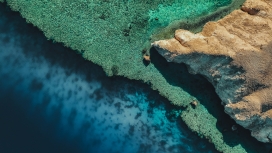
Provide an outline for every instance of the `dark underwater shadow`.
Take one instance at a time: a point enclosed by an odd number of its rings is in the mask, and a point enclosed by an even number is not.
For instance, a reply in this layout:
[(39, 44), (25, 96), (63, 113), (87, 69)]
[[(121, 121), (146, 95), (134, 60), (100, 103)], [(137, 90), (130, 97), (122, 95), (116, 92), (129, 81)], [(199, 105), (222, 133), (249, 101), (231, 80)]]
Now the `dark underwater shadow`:
[[(1, 90), (0, 99), (0, 124), (1, 122), (0, 131), (0, 153), (20, 153), (18, 152), (27, 153), (59, 153), (63, 152), (68, 153), (82, 152), (82, 150), (79, 146), (78, 142), (76, 141), (65, 140), (59, 141), (56, 135), (55, 131), (54, 126), (41, 122), (43, 118), (40, 113), (36, 113), (30, 116), (27, 112), (27, 107), (30, 107), (28, 103), (29, 99), (27, 97), (17, 94), (15, 96), (13, 91), (5, 91)], [(23, 102), (23, 105), (18, 105), (18, 103)]]
[[(14, 29), (11, 29), (9, 25), (1, 26), (0, 31), (14, 31), (20, 35), (24, 35), (23, 39), (34, 40), (32, 41), (22, 41), (23, 50), (26, 56), (32, 57), (41, 56), (51, 63), (52, 65), (57, 64), (66, 69), (67, 69), (66, 75), (68, 76), (74, 73), (85, 75), (87, 80), (91, 80), (95, 78), (102, 81), (102, 86), (106, 88), (109, 91), (117, 91), (121, 87), (118, 85), (126, 83), (132, 84), (133, 88), (130, 88), (129, 92), (134, 93), (138, 88), (143, 88), (144, 92), (148, 93), (148, 99), (154, 102), (149, 104), (150, 111), (161, 104), (155, 102), (159, 100), (165, 103), (168, 116), (169, 119), (178, 120), (178, 123), (183, 131), (189, 133), (190, 137), (197, 141), (201, 140), (195, 133), (191, 132), (181, 119), (171, 114), (173, 110), (180, 109), (170, 104), (168, 100), (160, 96), (158, 92), (151, 90), (149, 86), (138, 81), (134, 81), (121, 77), (116, 77), (108, 78), (103, 71), (102, 68), (90, 62), (83, 59), (80, 55), (58, 43), (54, 44), (48, 41), (46, 41), (41, 31), (29, 24), (25, 24), (25, 20), (20, 17), (19, 13), (11, 11), (6, 5), (0, 3), (0, 12), (9, 16), (5, 19), (7, 23), (12, 24)], [(0, 131), (0, 152), (6, 153), (7, 152), (50, 152), (54, 153), (65, 152), (84, 152), (79, 144), (81, 137), (85, 134), (83, 129), (82, 135), (79, 135), (76, 139), (64, 141), (62, 138), (57, 138), (55, 129), (55, 126), (61, 121), (59, 113), (63, 106), (56, 107), (53, 121), (49, 124), (42, 123), (43, 117), (40, 113), (47, 104), (46, 100), (37, 109), (35, 115), (29, 116), (26, 111), (28, 108), (27, 102), (30, 101), (27, 97), (22, 97), (17, 94), (9, 94), (12, 92), (7, 90), (5, 96), (1, 97), (0, 110), (0, 120), (1, 124)], [(229, 119), (227, 115), (223, 113), (223, 108), (220, 104), (220, 100), (216, 95), (212, 86), (200, 76), (193, 76), (188, 73), (185, 65), (171, 63), (167, 63), (162, 57), (154, 52), (153, 51), (151, 57), (153, 63), (161, 72), (171, 84), (181, 87), (201, 101), (214, 116), (221, 119), (222, 123), (218, 124), (218, 128), (230, 128), (234, 121)], [(208, 94), (212, 96), (219, 102), (212, 105), (210, 105), (203, 95)], [(35, 51), (31, 49), (34, 46), (38, 47), (42, 46), (43, 50)], [(25, 105), (18, 106), (14, 101), (26, 102)], [(221, 112), (222, 118), (218, 112), (213, 108), (218, 108), (219, 112)], [(90, 75), (92, 71), (96, 71), (96, 75)], [(223, 138), (228, 139), (228, 134), (225, 134)], [(10, 41), (10, 38), (7, 37), (5, 41)], [(204, 88), (208, 93), (203, 93)], [(97, 92), (97, 96), (99, 99), (99, 92)], [(39, 85), (33, 88), (40, 88)], [(211, 143), (210, 148), (214, 149)], [(229, 134), (232, 137), (231, 142), (233, 139), (232, 134)], [(50, 78), (50, 74), (46, 77)], [(90, 125), (86, 125), (87, 129)], [(42, 126), (46, 126), (45, 130)], [(252, 140), (251, 136), (248, 140)], [(236, 145), (239, 143), (235, 143), (232, 145)], [(237, 131), (240, 131), (239, 126)], [(244, 135), (249, 135), (248, 132)], [(202, 90), (201, 92), (197, 90)], [(254, 144), (258, 145), (259, 143)]]
[[(185, 64), (181, 63), (181, 64), (177, 63), (169, 62), (158, 53), (155, 48), (151, 48), (150, 51), (151, 63), (157, 68), (167, 81), (170, 84), (174, 86), (180, 87), (191, 95), (195, 97), (203, 105), (204, 105), (210, 114), (217, 118), (216, 128), (223, 134), (223, 139), (229, 146), (233, 147), (240, 144), (245, 148), (247, 152), (251, 153), (268, 152), (272, 148), (272, 144), (265, 144), (258, 141), (254, 138), (250, 136), (250, 131), (236, 124), (234, 120), (229, 117), (224, 111), (224, 107), (221, 105), (221, 101), (216, 93), (214, 88), (210, 82), (201, 75), (194, 75), (189, 73), (187, 68)], [(233, 125), (237, 125), (237, 130), (232, 132), (231, 128)]]
[[(55, 124), (60, 122), (60, 114), (55, 113), (51, 123), (46, 124), (45, 122), (40, 122), (44, 120), (44, 115), (39, 111), (44, 109), (42, 104), (33, 114), (29, 114), (29, 110), (31, 107), (31, 103), (32, 97), (23, 94), (23, 92), (15, 91), (17, 89), (5, 88), (1, 83), (0, 93), (0, 153), (17, 153), (21, 152), (34, 153), (57, 153), (66, 152), (68, 153), (83, 152), (82, 148), (77, 140), (70, 140), (60, 139), (56, 132), (56, 128)], [(21, 39), (34, 40), (32, 41), (20, 41), (27, 43), (23, 46), (29, 47), (32, 45), (37, 46), (42, 41), (39, 41), (42, 33), (31, 25), (26, 23), (19, 13), (11, 11), (9, 7), (4, 3), (0, 3), (0, 33), (15, 33), (24, 37)], [(7, 36), (2, 40), (4, 44), (12, 41), (12, 36)], [(36, 90), (42, 88), (42, 84), (35, 83), (37, 84), (32, 87)], [(62, 106), (58, 106), (54, 112), (59, 112)], [(16, 83), (14, 88), (17, 88)], [(4, 65), (6, 63), (0, 63)], [(17, 81), (23, 81), (22, 79)], [(1, 80), (1, 82), (6, 80)], [(44, 104), (46, 104), (45, 100)]]
[[(23, 152), (34, 153), (38, 152), (45, 153), (78, 152), (76, 153), (87, 152), (82, 148), (81, 139), (85, 134), (85, 130), (91, 126), (89, 122), (86, 122), (85, 126), (82, 128), (82, 132), (79, 136), (72, 140), (69, 139), (65, 140), (66, 137), (60, 137), (55, 133), (59, 132), (55, 128), (61, 121), (61, 117), (60, 113), (63, 106), (59, 105), (53, 111), (51, 123), (45, 123), (44, 120), (45, 116), (41, 113), (48, 104), (50, 100), (50, 97), (44, 99), (43, 103), (34, 109), (34, 113), (29, 114), (28, 110), (31, 105), (31, 97), (27, 97), (22, 93), (11, 91), (2, 91), (3, 94), (0, 98), (0, 152), (6, 153), (13, 152)], [(212, 152), (216, 152), (212, 144), (208, 143), (208, 141), (199, 138), (196, 134), (191, 132), (185, 124), (180, 121), (180, 116), (175, 116), (172, 112), (181, 109), (170, 104), (168, 100), (160, 96), (158, 92), (151, 90), (149, 86), (139, 81), (128, 80), (128, 79), (121, 77), (114, 77), (108, 78), (101, 67), (83, 59), (80, 55), (58, 43), (54, 43), (47, 41), (42, 32), (30, 24), (26, 24), (24, 19), (20, 17), (19, 13), (11, 11), (5, 4), (0, 3), (0, 15), (9, 15), (4, 19), (7, 24), (3, 26), (0, 25), (0, 34), (2, 31), (9, 32), (13, 32), (19, 35), (22, 35), (25, 40), (20, 42), (25, 56), (31, 60), (36, 60), (35, 57), (41, 57), (48, 61), (53, 65), (58, 65), (67, 70), (66, 75), (68, 76), (75, 73), (83, 75), (89, 81), (96, 79), (102, 82), (103, 90), (112, 91), (117, 91), (122, 88), (121, 84), (131, 84), (131, 87), (127, 91), (130, 93), (134, 93), (139, 89), (143, 89), (144, 93), (148, 93), (148, 101), (155, 101), (149, 104), (150, 113), (153, 108), (159, 107), (162, 101), (165, 106), (167, 117), (174, 122), (177, 120), (182, 131), (191, 135), (187, 138), (193, 138), (196, 142), (201, 141), (207, 144)], [(38, 90), (42, 88), (42, 84), (36, 83), (33, 84), (33, 90)], [(11, 41), (12, 37), (11, 35), (4, 40), (8, 42)], [(100, 98), (99, 91), (95, 95), (98, 99)], [(38, 48), (43, 47), (43, 49), (32, 50), (36, 47)], [(52, 74), (47, 74), (46, 78), (50, 78)], [(32, 41), (24, 41), (26, 40), (34, 40)], [(21, 102), (21, 106), (17, 104)], [(71, 119), (73, 121), (73, 113)]]

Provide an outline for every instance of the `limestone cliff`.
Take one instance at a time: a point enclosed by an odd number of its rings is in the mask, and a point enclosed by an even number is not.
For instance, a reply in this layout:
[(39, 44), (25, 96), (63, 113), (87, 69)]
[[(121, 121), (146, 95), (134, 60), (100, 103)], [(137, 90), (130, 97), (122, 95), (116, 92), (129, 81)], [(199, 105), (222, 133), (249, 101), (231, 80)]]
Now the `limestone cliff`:
[(225, 108), (225, 112), (231, 116), (237, 123), (250, 130), (253, 136), (262, 142), (272, 142), (272, 51), (272, 0), (247, 0), (243, 5), (240, 10), (236, 10), (222, 19), (216, 22), (208, 22), (200, 33), (195, 34), (185, 30), (177, 30), (173, 39), (157, 41), (152, 44), (158, 51), (162, 55), (170, 62), (185, 63), (188, 67), (190, 73), (200, 74), (206, 77), (213, 85)]

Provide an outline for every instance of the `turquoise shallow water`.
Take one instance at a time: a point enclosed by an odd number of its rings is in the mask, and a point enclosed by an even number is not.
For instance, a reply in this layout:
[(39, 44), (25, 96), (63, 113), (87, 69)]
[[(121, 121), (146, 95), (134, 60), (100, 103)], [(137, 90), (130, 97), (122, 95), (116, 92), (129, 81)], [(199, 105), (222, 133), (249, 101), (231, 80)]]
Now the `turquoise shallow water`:
[(20, 18), (19, 14), (10, 11), (4, 6), (0, 4), (0, 85), (0, 121), (2, 125), (0, 129), (0, 152), (6, 153), (13, 152), (57, 152), (91, 152), (95, 153), (104, 152), (156, 152), (160, 153), (173, 152), (198, 152), (213, 153), (217, 152), (212, 144), (206, 140), (200, 138), (189, 130), (180, 117), (181, 108), (172, 105), (155, 91), (151, 90), (149, 86), (137, 81), (133, 81), (120, 77), (108, 78), (100, 67), (84, 59), (73, 51), (64, 47), (60, 44), (54, 44), (46, 40), (41, 32)]
[[(164, 23), (163, 18), (158, 15), (161, 11), (158, 2), (154, 3), (135, 1), (127, 1), (120, 4), (107, 1), (95, 1), (94, 5), (79, 5), (70, 1), (46, 1), (49, 3), (41, 3), (41, 1), (23, 1), (9, 0), (9, 4), (20, 11), (25, 18), (43, 30), (48, 39), (61, 42), (74, 49), (85, 58), (101, 65), (108, 75), (121, 75), (133, 79), (142, 80), (158, 91), (173, 103), (187, 107), (182, 113), (182, 117), (191, 128), (215, 143), (218, 149), (230, 152), (248, 152), (253, 148), (253, 153), (267, 147), (251, 139), (248, 132), (238, 128), (239, 134), (229, 131), (230, 127), (235, 123), (224, 114), (222, 107), (212, 88), (202, 88), (201, 85), (208, 85), (207, 81), (199, 79), (195, 76), (189, 75), (184, 66), (168, 63), (159, 56), (150, 56), (154, 60), (148, 65), (144, 64), (142, 58), (142, 48), (152, 30), (152, 26), (161, 27)], [(40, 120), (46, 120), (45, 125), (53, 125), (59, 140), (63, 141), (63, 136), (67, 136), (67, 141), (73, 140), (83, 144), (92, 140), (91, 146), (100, 146), (102, 140), (105, 144), (120, 143), (117, 138), (125, 136), (129, 133), (134, 133), (129, 141), (123, 142), (131, 148), (122, 147), (123, 149), (138, 148), (144, 148), (148, 151), (165, 149), (175, 151), (195, 149), (208, 152), (209, 148), (195, 142), (189, 145), (182, 142), (193, 137), (185, 134), (178, 136), (165, 135), (165, 131), (160, 133), (152, 133), (146, 134), (144, 129), (139, 135), (143, 135), (143, 139), (134, 136), (136, 129), (140, 129), (141, 125), (134, 124), (133, 117), (145, 123), (151, 123), (143, 127), (154, 127), (154, 131), (160, 131), (155, 127), (162, 124), (162, 120), (166, 122), (164, 128), (170, 126), (170, 133), (177, 132), (179, 128), (173, 128), (174, 124), (169, 120), (169, 116), (176, 116), (179, 111), (170, 112), (162, 104), (158, 109), (152, 106), (152, 110), (144, 101), (151, 103), (155, 100), (149, 97), (150, 90), (141, 90), (130, 93), (128, 98), (126, 92), (122, 89), (127, 87), (126, 83), (121, 83), (113, 79), (108, 82), (118, 82), (121, 87), (107, 89), (114, 92), (106, 93), (100, 89), (107, 86), (114, 87), (114, 83), (106, 83), (90, 79), (93, 73), (82, 63), (83, 59), (77, 60), (72, 60), (77, 55), (71, 54), (71, 59), (65, 56), (68, 52), (64, 51), (59, 54), (55, 54), (61, 47), (54, 48), (49, 45), (41, 46), (37, 41), (40, 37), (31, 37), (20, 28), (23, 35), (12, 44), (12, 40), (6, 36), (2, 37), (5, 45), (11, 42), (11, 46), (21, 46), (23, 52), (19, 53), (20, 49), (11, 47), (9, 52), (2, 52), (4, 57), (2, 66), (3, 78), (10, 78), (10, 81), (2, 81), (7, 86), (2, 90), (14, 93), (11, 97), (17, 97), (18, 93), (28, 96), (30, 104), (25, 109), (30, 109), (27, 114), (42, 114)], [(152, 140), (152, 146), (140, 146), (149, 139), (155, 136), (168, 139), (167, 143), (158, 139)], [(100, 130), (117, 139), (90, 139), (102, 134)], [(1, 21), (5, 25), (0, 29), (4, 32), (14, 29), (4, 23), (7, 19), (3, 16)], [(87, 134), (86, 128), (94, 131), (93, 125), (104, 129), (96, 128), (98, 132), (89, 133), (92, 137), (80, 137)], [(172, 1), (162, 6), (168, 9), (179, 7)], [(194, 110), (190, 105), (191, 100), (197, 100), (201, 103)], [(107, 125), (114, 121), (118, 124), (117, 133), (111, 134), (116, 129)], [(44, 49), (52, 51), (48, 53), (48, 58), (38, 56)], [(123, 132), (119, 130), (119, 120), (125, 121), (129, 117), (129, 122), (122, 122)], [(147, 111), (146, 115), (142, 114), (138, 117), (139, 110)], [(36, 46), (34, 57), (29, 51), (33, 50), (32, 46)], [(156, 20), (150, 20), (149, 15), (153, 15)], [(112, 117), (106, 111), (114, 114), (117, 118)], [(65, 63), (63, 69), (58, 61)], [(22, 28), (20, 22), (13, 23)], [(84, 71), (83, 76), (79, 75), (80, 70)], [(87, 106), (88, 101), (96, 102)], [(193, 5), (198, 5), (198, 1), (193, 1)], [(108, 147), (97, 147), (96, 149), (104, 149)], [(9, 19), (18, 20), (9, 15)], [(117, 95), (105, 99), (109, 95)], [(85, 145), (89, 150), (91, 145)], [(83, 124), (86, 120), (91, 123)], [(12, 69), (9, 69), (8, 65), (12, 65)], [(132, 85), (139, 88), (136, 83)], [(13, 69), (18, 67), (18, 72)], [(94, 9), (86, 9), (87, 6)], [(93, 118), (99, 120), (93, 122)], [(184, 135), (186, 139), (180, 139)], [(17, 40), (28, 40), (26, 42)], [(135, 126), (134, 131), (131, 125)], [(86, 142), (80, 139), (85, 138)], [(90, 86), (85, 85), (90, 82)], [(165, 108), (165, 112), (160, 107)], [(89, 112), (93, 112), (92, 117)], [(128, 108), (131, 112), (127, 113)], [(18, 96), (21, 100), (23, 97)], [(227, 128), (227, 132), (223, 132)], [(131, 144), (131, 142), (139, 142)]]
[(220, 7), (226, 6), (230, 4), (231, 4), (232, 0), (202, 0), (199, 1), (195, 0), (176, 0), (171, 4), (167, 5), (159, 4), (157, 9), (149, 11), (149, 19), (150, 25), (152, 28), (165, 27), (169, 25), (172, 22), (176, 20), (187, 20), (192, 22), (192, 20), (196, 20), (200, 17), (204, 15), (206, 15), (215, 11)]

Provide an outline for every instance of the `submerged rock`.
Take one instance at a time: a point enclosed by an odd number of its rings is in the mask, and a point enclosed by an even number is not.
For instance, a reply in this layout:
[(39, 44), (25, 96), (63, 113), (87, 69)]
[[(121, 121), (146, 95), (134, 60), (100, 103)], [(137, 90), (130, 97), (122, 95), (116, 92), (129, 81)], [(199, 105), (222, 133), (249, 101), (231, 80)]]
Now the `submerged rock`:
[(195, 34), (181, 29), (176, 31), (175, 38), (153, 42), (153, 45), (163, 57), (164, 56), (169, 62), (184, 63), (188, 66), (190, 73), (204, 75), (213, 85), (225, 108), (225, 112), (231, 116), (237, 123), (250, 130), (253, 137), (262, 142), (272, 142), (272, 86), (272, 30), (272, 1), (264, 0), (247, 0), (243, 5), (241, 10), (236, 10), (222, 19), (216, 22), (208, 22), (200, 33)]
[[(99, 0), (91, 1), (60, 1), (56, 3), (55, 1), (42, 1), (30, 0), (26, 1), (18, 0), (9, 0), (5, 2), (15, 11), (19, 11), (22, 17), (44, 32), (45, 36), (49, 39), (62, 44), (75, 50), (85, 58), (101, 66), (108, 76), (118, 75), (126, 77), (130, 79), (143, 81), (150, 85), (152, 89), (156, 90), (173, 104), (187, 108), (181, 112), (181, 117), (191, 130), (206, 138), (215, 145), (216, 149), (222, 152), (229, 153), (235, 153), (250, 152), (251, 148), (257, 152), (268, 152), (259, 150), (266, 149), (262, 144), (247, 138), (247, 133), (240, 137), (236, 133), (224, 133), (223, 128), (232, 126), (225, 119), (226, 116), (218, 105), (210, 102), (215, 100), (213, 96), (206, 95), (214, 88), (194, 90), (196, 85), (203, 86), (207, 85), (197, 76), (189, 75), (183, 66), (179, 67), (179, 64), (167, 64), (165, 60), (155, 51), (156, 57), (150, 51), (151, 63), (144, 62), (143, 56), (148, 50), (150, 41), (171, 38), (173, 29), (186, 28), (191, 31), (199, 31), (206, 22), (212, 20), (217, 20), (240, 6), (244, 0), (233, 0), (231, 4), (218, 8), (217, 4), (223, 2), (223, 0), (212, 0), (198, 1), (184, 0), (185, 3), (166, 1), (155, 0), (151, 3), (144, 1), (103, 1)], [(169, 25), (163, 31), (162, 21), (169, 21), (169, 19), (181, 19)], [(174, 8), (178, 8), (181, 10), (174, 13), (182, 16), (178, 17), (164, 13), (160, 13), (164, 10), (168, 12), (173, 12)], [(200, 100), (196, 107), (189, 105), (194, 100)], [(199, 17), (193, 17), (190, 12), (196, 12)], [(218, 120), (224, 121), (224, 125), (220, 124)], [(212, 7), (202, 7), (207, 4)], [(129, 32), (129, 37), (123, 34)], [(83, 69), (86, 67), (78, 67), (78, 69)], [(225, 3), (230, 0), (224, 0)]]
[(150, 62), (150, 56), (146, 55), (143, 56), (143, 57), (146, 62)]

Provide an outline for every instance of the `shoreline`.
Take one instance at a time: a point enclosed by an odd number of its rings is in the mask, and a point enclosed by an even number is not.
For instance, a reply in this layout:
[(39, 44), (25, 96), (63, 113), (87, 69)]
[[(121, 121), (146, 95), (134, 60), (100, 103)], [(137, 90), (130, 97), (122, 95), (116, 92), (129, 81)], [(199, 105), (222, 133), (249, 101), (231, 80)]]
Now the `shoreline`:
[[(143, 65), (139, 68), (135, 68), (136, 70), (141, 69), (143, 71), (139, 71), (131, 70), (135, 67), (129, 65), (129, 61), (128, 63), (119, 61), (125, 61), (128, 56), (127, 56), (125, 52), (121, 52), (125, 56), (115, 61), (112, 59), (108, 60), (109, 63), (105, 64), (101, 64), (106, 60), (103, 58), (107, 58), (108, 54), (102, 54), (95, 55), (92, 51), (90, 52), (83, 51), (83, 57), (87, 58), (97, 64), (102, 66), (106, 73), (110, 76), (113, 74), (112, 69), (113, 63), (117, 63), (119, 62), (122, 63), (116, 66), (118, 68), (117, 75), (123, 75), (130, 79), (139, 80), (143, 79), (143, 82), (151, 82), (151, 89), (158, 90), (160, 94), (168, 99), (173, 103), (185, 107), (190, 106), (190, 102), (197, 99), (193, 97), (181, 88), (168, 82), (163, 77), (159, 72), (157, 72), (156, 68), (151, 67), (150, 65), (145, 67)], [(216, 127), (216, 118), (206, 113), (208, 119), (207, 122), (212, 125), (210, 126), (215, 132), (207, 134), (202, 131), (205, 137), (211, 136), (212, 135), (219, 131), (212, 128)], [(217, 149), (221, 149), (222, 145), (227, 147), (229, 150), (233, 149), (223, 142), (218, 143), (220, 144), (215, 144)], [(207, 112), (207, 110), (204, 106), (200, 104), (198, 108), (199, 112), (194, 112), (198, 114), (202, 112)], [(142, 62), (142, 56), (139, 52), (136, 57), (131, 58), (136, 58), (134, 63)], [(223, 140), (220, 135), (213, 135), (216, 137), (211, 137), (212, 141), (217, 141), (216, 139)], [(72, 44), (71, 48), (75, 50), (82, 50), (82, 48), (78, 46)], [(194, 114), (189, 110), (188, 115)], [(28, 19), (27, 14), (22, 15)], [(70, 42), (65, 42), (64, 44), (68, 45)], [(80, 41), (78, 40), (73, 42), (75, 43)], [(159, 78), (155, 75), (161, 75)], [(128, 65), (127, 67), (120, 65)], [(208, 128), (204, 130), (209, 130)], [(28, 17), (32, 18), (33, 16)], [(46, 35), (48, 36), (48, 32)], [(186, 113), (182, 115), (186, 115)], [(204, 129), (199, 129), (202, 130)], [(237, 146), (240, 147), (242, 146)]]

